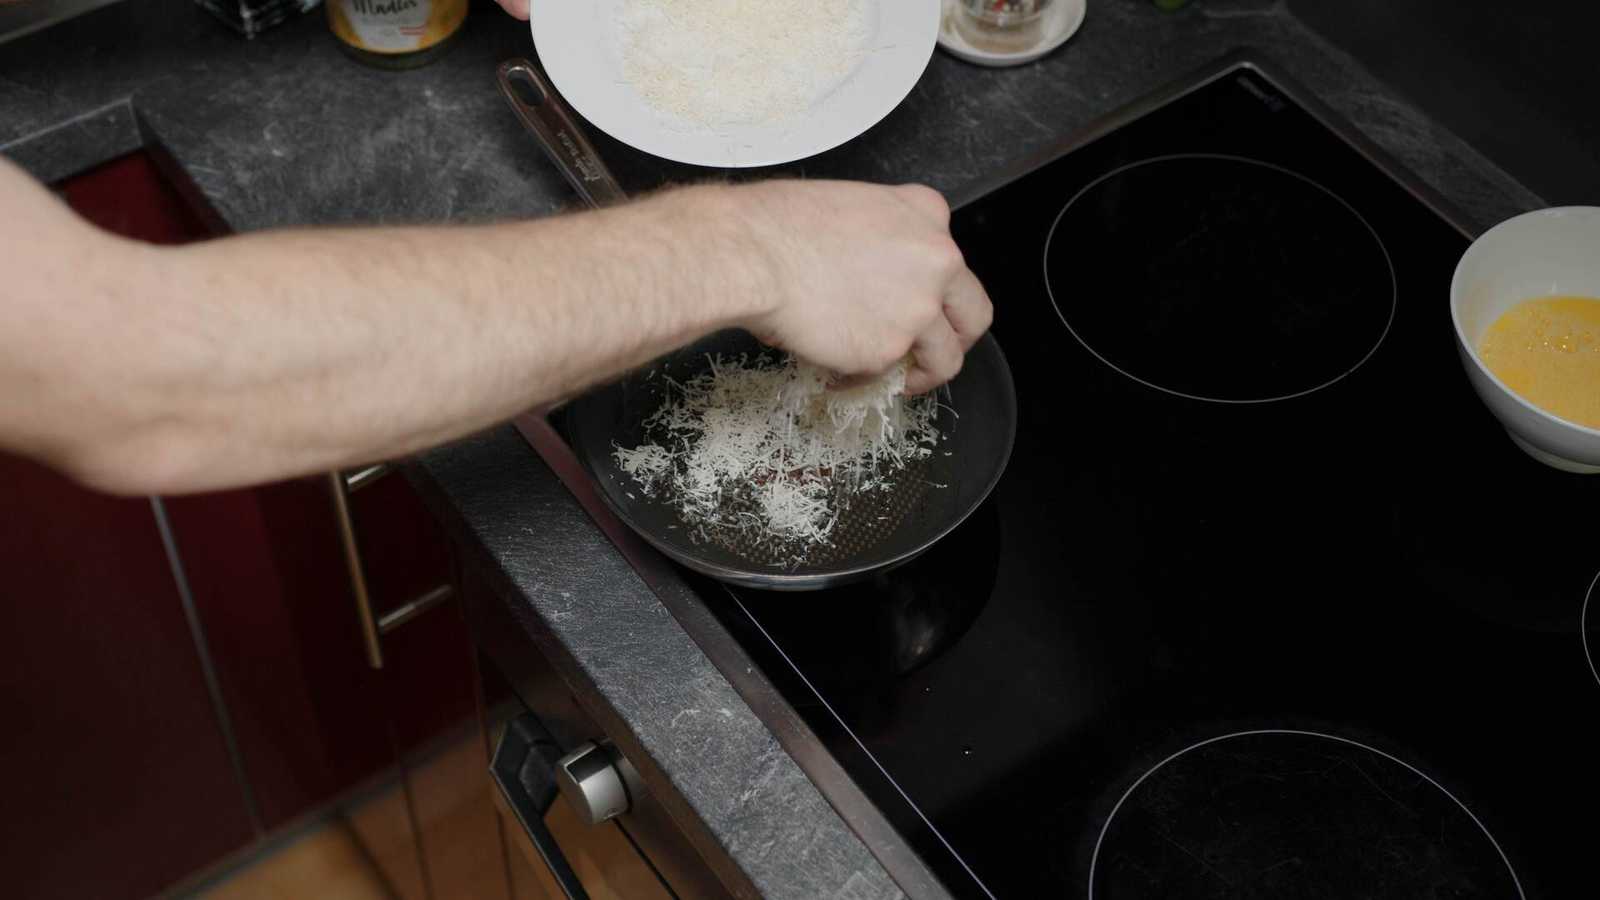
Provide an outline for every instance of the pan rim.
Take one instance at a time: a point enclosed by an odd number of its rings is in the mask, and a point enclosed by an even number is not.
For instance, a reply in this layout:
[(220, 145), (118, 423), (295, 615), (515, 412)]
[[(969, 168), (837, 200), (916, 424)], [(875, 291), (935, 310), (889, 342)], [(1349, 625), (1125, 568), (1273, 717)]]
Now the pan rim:
[[(905, 565), (935, 546), (970, 517), (991, 495), (1006, 472), (1014, 448), (1018, 424), (1018, 404), (1014, 379), (1006, 355), (991, 331), (984, 334), (968, 353), (969, 357), (980, 347), (994, 355), (998, 370), (998, 391), (1006, 398), (1007, 412), (1003, 442), (994, 467), (970, 503), (931, 532), (927, 538), (912, 548), (885, 559), (828, 570), (793, 573), (778, 570), (755, 572), (745, 569), (734, 569), (696, 557), (637, 524), (629, 512), (616, 501), (589, 454), (579, 447), (592, 442), (578, 439), (583, 432), (578, 416), (570, 416), (567, 421), (574, 438), (568, 442), (610, 512), (650, 545), (671, 559), (691, 570), (725, 583), (775, 592), (806, 592), (848, 584)], [(596, 389), (605, 391), (616, 382)], [(581, 398), (568, 407), (576, 407)]]

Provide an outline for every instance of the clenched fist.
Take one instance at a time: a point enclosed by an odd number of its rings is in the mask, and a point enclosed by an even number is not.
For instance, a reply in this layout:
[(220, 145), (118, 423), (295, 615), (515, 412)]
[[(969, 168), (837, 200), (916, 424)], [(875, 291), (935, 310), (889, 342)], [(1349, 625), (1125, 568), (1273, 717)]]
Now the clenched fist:
[(854, 182), (772, 181), (726, 189), (735, 199), (731, 220), (747, 230), (765, 270), (772, 302), (742, 324), (765, 342), (847, 376), (876, 374), (893, 366), (909, 352), (913, 358), (906, 389), (914, 394), (929, 390), (953, 378), (961, 368), (965, 352), (985, 333), (994, 317), (991, 302), (949, 233), (949, 208), (940, 193), (919, 185), (891, 187)]

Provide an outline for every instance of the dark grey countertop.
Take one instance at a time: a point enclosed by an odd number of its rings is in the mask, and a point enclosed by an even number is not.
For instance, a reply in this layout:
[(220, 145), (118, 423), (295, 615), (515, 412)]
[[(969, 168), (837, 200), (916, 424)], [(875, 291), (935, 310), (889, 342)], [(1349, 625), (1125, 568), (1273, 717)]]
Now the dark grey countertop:
[[(234, 230), (350, 222), (470, 221), (547, 214), (577, 203), (564, 182), (535, 149), (494, 89), (497, 62), (533, 50), (525, 28), (484, 4), (475, 9), (461, 43), (436, 64), (403, 74), (366, 69), (341, 55), (315, 14), (246, 44), (192, 7), (167, 0), (128, 1), (0, 47), (0, 150), (45, 179), (60, 178), (148, 142), (161, 146)], [(507, 426), (422, 456), (412, 470), (442, 518), (494, 571), (519, 622), (560, 645), (577, 673), (592, 683), (602, 722), (625, 730), (655, 778), (667, 780), (741, 872), (744, 886), (772, 897), (883, 898), (900, 894), (875, 855), (897, 852), (877, 841), (871, 849), (848, 828), (767, 727), (528, 444)], [(1504, 173), (1393, 95), (1274, 4), (1203, 2), (1170, 16), (1142, 0), (1091, 0), (1087, 24), (1067, 46), (1039, 64), (1012, 70), (981, 70), (939, 54), (908, 101), (864, 137), (785, 171), (886, 181), (924, 181), (948, 192), (1070, 135), (1115, 109), (1241, 46), (1256, 48), (1456, 206), (1479, 228), (1541, 203)], [(601, 136), (597, 143), (630, 191), (705, 175), (640, 154)]]

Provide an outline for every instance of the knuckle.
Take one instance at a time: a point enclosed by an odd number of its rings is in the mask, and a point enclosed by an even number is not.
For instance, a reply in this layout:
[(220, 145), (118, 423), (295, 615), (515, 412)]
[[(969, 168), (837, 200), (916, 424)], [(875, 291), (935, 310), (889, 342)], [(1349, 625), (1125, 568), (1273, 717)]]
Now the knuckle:
[(908, 200), (935, 217), (946, 220), (950, 214), (948, 202), (942, 193), (931, 187), (918, 183), (902, 185), (901, 190)]
[(880, 360), (879, 371), (884, 371), (896, 365), (902, 360), (913, 353), (915, 344), (913, 340), (907, 338), (887, 346), (884, 358)]
[(933, 317), (942, 310), (943, 299), (941, 294), (934, 290), (918, 290), (907, 292), (904, 296), (903, 303), (896, 324), (901, 331), (912, 334), (920, 334), (932, 321)]
[(939, 264), (946, 273), (953, 274), (965, 267), (964, 253), (952, 237), (947, 232), (935, 242), (935, 250)]
[(964, 364), (965, 356), (958, 351), (952, 354), (945, 367), (944, 376), (946, 380), (952, 379), (958, 375), (962, 369)]
[(994, 308), (992, 303), (985, 299), (981, 304), (977, 318), (980, 332), (988, 330), (992, 324), (994, 319)]
[(868, 346), (862, 348), (859, 363), (863, 372), (877, 373), (885, 370), (893, 365), (894, 355), (894, 350), (898, 343), (897, 339), (877, 341)]

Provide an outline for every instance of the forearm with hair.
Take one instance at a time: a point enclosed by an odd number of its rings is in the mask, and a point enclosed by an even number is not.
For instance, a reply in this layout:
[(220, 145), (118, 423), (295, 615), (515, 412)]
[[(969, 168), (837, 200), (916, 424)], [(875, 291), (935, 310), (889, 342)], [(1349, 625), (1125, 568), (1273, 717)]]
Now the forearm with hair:
[(763, 310), (763, 272), (730, 220), (720, 188), (673, 191), (626, 207), (531, 222), (473, 227), (303, 231), (255, 234), (178, 248), (154, 248), (117, 243), (99, 269), (64, 289), (99, 290), (72, 310), (52, 310), (42, 335), (60, 368), (45, 368), (57, 410), (33, 417), (34, 435), (12, 436), (11, 443), (41, 447), (85, 481), (122, 492), (176, 492), (233, 486), (398, 456), (471, 432), (537, 404), (565, 397), (708, 331), (749, 320)]

